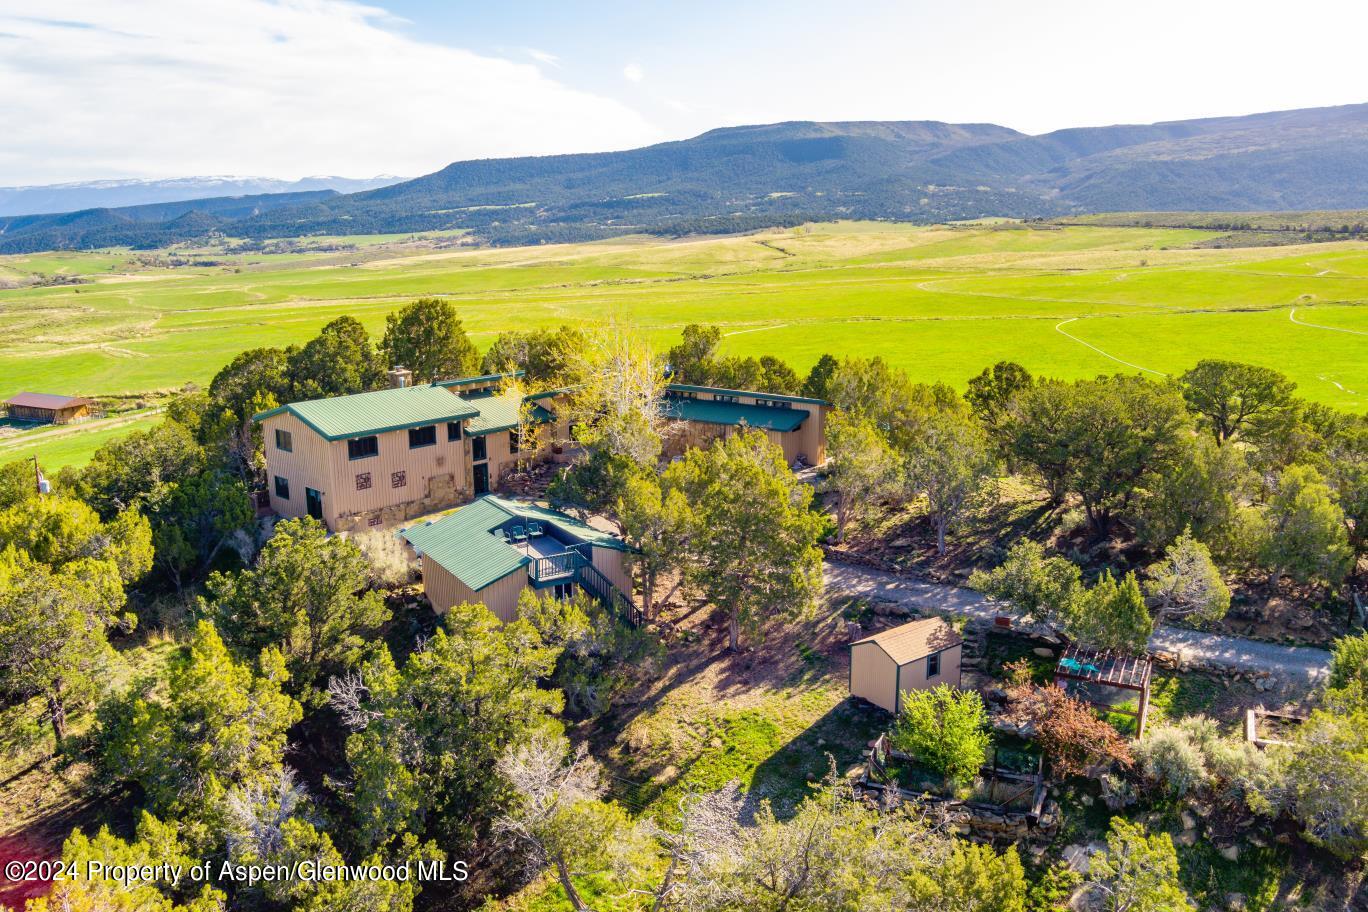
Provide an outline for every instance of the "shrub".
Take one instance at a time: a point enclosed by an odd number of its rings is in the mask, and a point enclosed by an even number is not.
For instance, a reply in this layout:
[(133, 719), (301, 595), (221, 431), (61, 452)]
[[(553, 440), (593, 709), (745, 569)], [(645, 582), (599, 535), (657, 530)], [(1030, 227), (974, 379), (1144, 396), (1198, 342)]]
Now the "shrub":
[(1182, 797), (1208, 783), (1206, 744), (1208, 734), (1214, 736), (1214, 723), (1199, 716), (1183, 720), (1177, 724), (1158, 726), (1152, 729), (1148, 736), (1134, 745), (1132, 749), (1139, 768), (1146, 779), (1166, 793), (1175, 797)]
[(981, 697), (974, 691), (962, 691), (948, 685), (941, 685), (931, 690), (903, 692), (900, 712), (891, 734), (892, 746), (913, 756), (922, 763), (953, 781), (967, 781), (977, 773), (985, 761), (990, 741), (987, 714)]
[(380, 530), (370, 530), (354, 535), (353, 541), (365, 556), (369, 565), (372, 587), (378, 589), (393, 589), (407, 585), (415, 581), (417, 575), (415, 566), (404, 543), (391, 532)]

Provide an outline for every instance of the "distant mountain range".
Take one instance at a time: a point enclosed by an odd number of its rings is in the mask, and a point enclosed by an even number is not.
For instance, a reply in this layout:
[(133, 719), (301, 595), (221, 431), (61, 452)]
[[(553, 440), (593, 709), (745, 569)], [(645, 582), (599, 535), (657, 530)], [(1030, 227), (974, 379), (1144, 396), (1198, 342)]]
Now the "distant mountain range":
[(247, 215), (218, 198), (155, 219), (118, 209), (16, 220), (0, 218), (0, 253), (123, 243), (152, 246), (213, 231), (248, 238), (466, 228), (487, 243), (512, 244), (583, 240), (639, 232), (673, 234), (734, 231), (832, 218), (874, 218), (925, 222), (993, 216), (1044, 217), (1103, 211), (1243, 211), (1368, 208), (1368, 104), (1207, 119), (1065, 130), (1032, 137), (997, 125), (930, 122), (797, 122), (713, 130), (692, 139), (621, 152), (457, 162), (433, 174), (355, 193), (312, 195), (283, 202), (259, 195)]
[(0, 187), (0, 216), (63, 213), (99, 208), (113, 208), (220, 197), (330, 190), (342, 193), (352, 193), (376, 188), (403, 181), (402, 177), (388, 176), (360, 179), (330, 176), (309, 177), (294, 181), (256, 177), (209, 176), (158, 180), (133, 179), (89, 181), (37, 186)]

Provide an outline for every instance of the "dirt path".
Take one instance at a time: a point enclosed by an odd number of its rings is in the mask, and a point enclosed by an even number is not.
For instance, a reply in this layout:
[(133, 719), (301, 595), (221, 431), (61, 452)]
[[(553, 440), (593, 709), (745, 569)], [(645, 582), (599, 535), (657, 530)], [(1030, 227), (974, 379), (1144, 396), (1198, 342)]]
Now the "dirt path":
[[(1173, 653), (1242, 671), (1267, 671), (1278, 677), (1314, 683), (1326, 676), (1330, 659), (1329, 651), (1312, 647), (1286, 646), (1239, 637), (1164, 626), (1157, 629), (1150, 639), (1150, 649)], [(989, 622), (1000, 612), (998, 606), (983, 595), (964, 587), (927, 582), (888, 572), (850, 564), (828, 561), (823, 568), (828, 593), (877, 597), (926, 611), (947, 612)]]

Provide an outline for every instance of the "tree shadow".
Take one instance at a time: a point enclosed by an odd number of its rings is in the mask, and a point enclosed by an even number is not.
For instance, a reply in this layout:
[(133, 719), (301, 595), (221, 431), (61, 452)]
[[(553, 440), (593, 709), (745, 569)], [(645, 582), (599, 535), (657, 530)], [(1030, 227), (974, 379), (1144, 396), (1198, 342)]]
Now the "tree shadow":
[(782, 819), (792, 815), (798, 804), (818, 787), (835, 762), (837, 774), (842, 774), (861, 761), (868, 744), (890, 725), (891, 717), (887, 712), (857, 698), (847, 698), (782, 746), (756, 768), (745, 785), (753, 799), (768, 799), (776, 815)]

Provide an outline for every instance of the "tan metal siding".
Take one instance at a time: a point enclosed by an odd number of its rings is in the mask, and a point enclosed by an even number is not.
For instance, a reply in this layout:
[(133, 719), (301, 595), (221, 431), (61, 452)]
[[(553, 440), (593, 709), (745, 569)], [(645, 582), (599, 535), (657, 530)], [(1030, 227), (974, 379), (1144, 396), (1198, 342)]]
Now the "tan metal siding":
[(940, 672), (934, 679), (928, 679), (927, 672), (929, 656), (917, 658), (902, 666), (900, 681), (902, 692), (930, 689), (945, 683), (958, 688), (960, 681), (960, 674), (962, 646), (957, 645), (948, 648), (940, 653)]
[(464, 585), (461, 581), (435, 563), (424, 560), (423, 577), (424, 589), (436, 613), (443, 614), (456, 605), (467, 603), (482, 603), (502, 621), (506, 623), (516, 618), (518, 598), (521, 592), (529, 583), (526, 571), (521, 569), (477, 592)]
[[(349, 459), (347, 440), (331, 441), (333, 483), (336, 490), (331, 509), (334, 516), (368, 513), (409, 502), (432, 499), (435, 507), (454, 504), (468, 495), (469, 486), (462, 481), (465, 477), (465, 453), (462, 441), (447, 441), (445, 424), (437, 425), (437, 444), (410, 450), (407, 429), (378, 435), (378, 452), (376, 456), (355, 460)], [(369, 472), (371, 486), (367, 489), (358, 489), (357, 476)], [(394, 487), (394, 473), (404, 472), (403, 487)]]
[[(324, 520), (332, 528), (336, 513), (334, 506), (335, 494), (329, 443), (292, 414), (283, 412), (262, 421), (263, 445), (267, 468), (267, 484), (271, 507), (279, 515), (289, 519), (306, 516), (305, 488), (312, 488), (323, 493)], [(275, 432), (278, 428), (291, 434), (293, 451), (287, 452), (276, 448)], [(289, 483), (289, 501), (276, 497), (274, 482), (275, 475), (287, 479)]]
[(891, 658), (875, 643), (854, 644), (851, 651), (850, 691), (853, 696), (860, 697), (890, 712), (894, 712), (896, 703), (896, 681), (897, 667)]
[(630, 598), (633, 594), (632, 579), (627, 565), (625, 552), (610, 548), (592, 547), (592, 565), (607, 577), (622, 593)]

